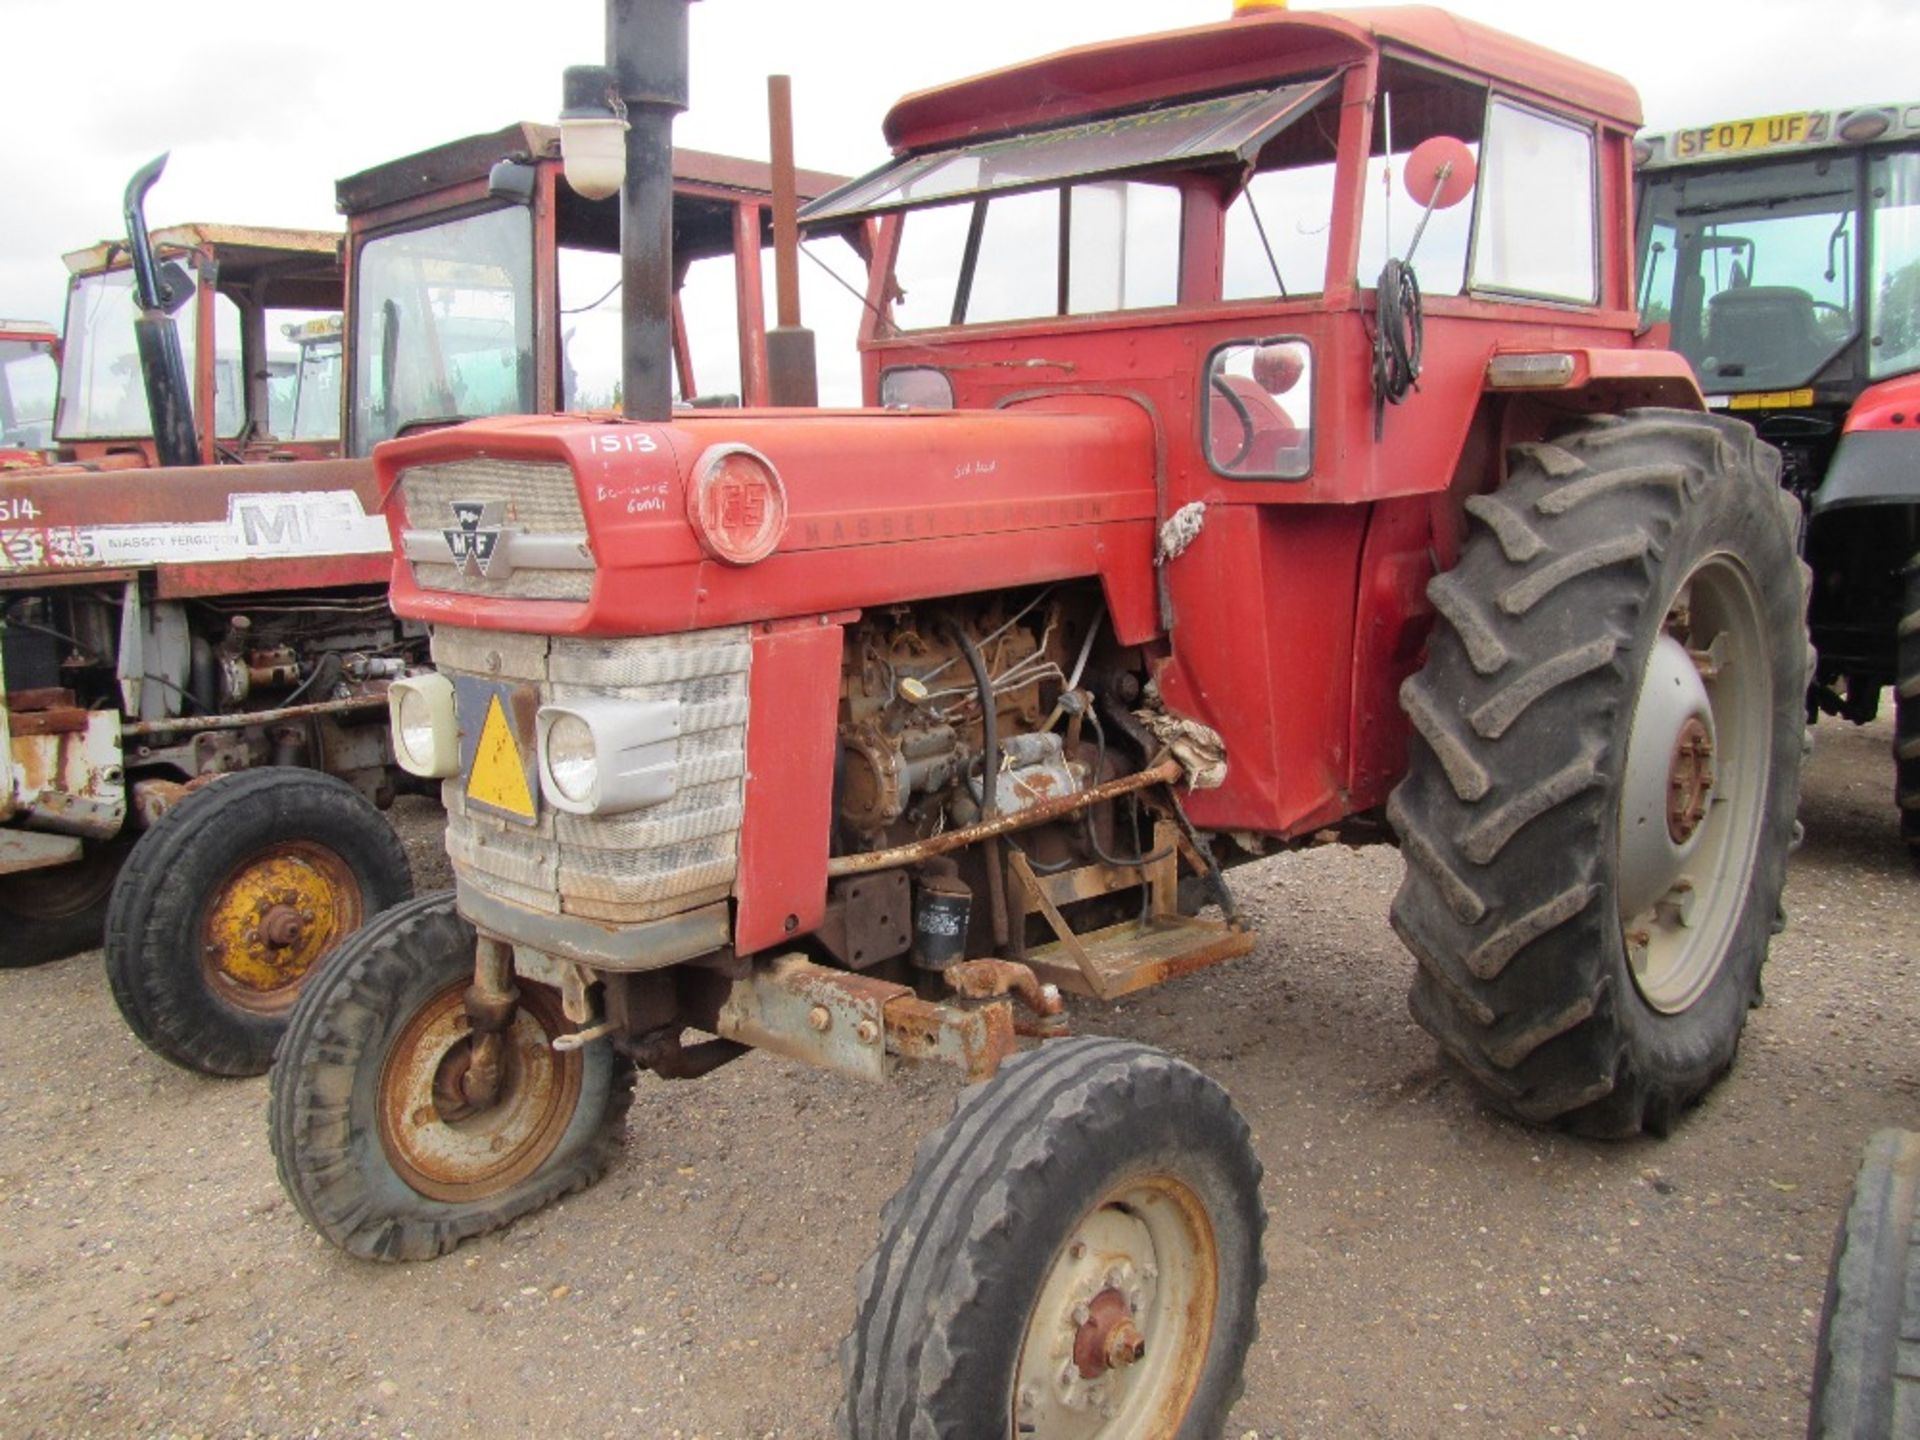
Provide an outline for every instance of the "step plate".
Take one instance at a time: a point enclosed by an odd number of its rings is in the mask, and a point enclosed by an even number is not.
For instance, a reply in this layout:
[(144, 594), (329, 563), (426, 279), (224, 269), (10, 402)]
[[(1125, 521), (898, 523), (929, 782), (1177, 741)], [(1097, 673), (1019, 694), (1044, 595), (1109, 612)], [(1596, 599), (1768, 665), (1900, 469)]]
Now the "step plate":
[[(1258, 940), (1252, 931), (1209, 920), (1183, 918), (1142, 922), (1131, 920), (1077, 937), (1100, 979), (1108, 999), (1148, 988), (1250, 952)], [(1033, 949), (1026, 960), (1041, 981), (1057, 985), (1065, 993), (1091, 997), (1097, 995), (1067, 946), (1057, 942)]]

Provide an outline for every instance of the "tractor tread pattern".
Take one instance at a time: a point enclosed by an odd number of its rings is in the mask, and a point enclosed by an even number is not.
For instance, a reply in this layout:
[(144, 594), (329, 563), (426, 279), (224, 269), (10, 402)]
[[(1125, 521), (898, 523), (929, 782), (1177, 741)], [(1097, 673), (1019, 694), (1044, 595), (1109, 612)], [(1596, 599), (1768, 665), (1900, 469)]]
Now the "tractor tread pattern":
[(882, 1209), (880, 1243), (860, 1268), (854, 1322), (839, 1351), (846, 1393), (836, 1420), (840, 1440), (964, 1440), (1005, 1433), (1005, 1419), (986, 1412), (991, 1402), (978, 1392), (979, 1346), (1005, 1337), (970, 1322), (997, 1287), (1027, 1279), (1011, 1261), (1024, 1225), (1044, 1210), (1074, 1138), (1160, 1118), (1217, 1136), (1245, 1165), (1231, 1190), (1248, 1234), (1250, 1275), (1222, 1276), (1222, 1288), (1251, 1279), (1237, 1334), (1217, 1338), (1200, 1398), (1181, 1435), (1215, 1436), (1244, 1387), (1243, 1359), (1258, 1330), (1252, 1299), (1265, 1279), (1260, 1169), (1245, 1122), (1217, 1084), (1183, 1061), (1131, 1041), (1088, 1037), (1055, 1041), (1005, 1061), (992, 1079), (963, 1091), (947, 1124), (920, 1142), (909, 1179)]
[[(1470, 530), (1459, 564), (1428, 587), (1438, 615), (1426, 665), (1401, 690), (1414, 735), (1409, 771), (1387, 806), (1407, 864), (1391, 919), (1419, 965), (1410, 1003), (1414, 1016), (1501, 1107), (1523, 1118), (1608, 1136), (1660, 1129), (1732, 1062), (1732, 1043), (1679, 1085), (1643, 1074), (1621, 1023), (1622, 998), (1606, 967), (1608, 926), (1618, 926), (1599, 855), (1611, 841), (1610, 775), (1624, 763), (1625, 723), (1642, 657), (1635, 640), (1663, 618), (1645, 615), (1662, 560), (1694, 503), (1712, 486), (1776, 488), (1779, 458), (1738, 421), (1683, 412), (1634, 411), (1585, 419), (1549, 442), (1514, 445), (1498, 499), (1469, 502)], [(1757, 884), (1776, 894), (1784, 878), (1784, 846), (1763, 845)], [(1539, 543), (1514, 545), (1517, 515)], [(1804, 644), (1795, 638), (1788, 666), (1804, 665)], [(1790, 536), (1768, 537), (1786, 560)]]

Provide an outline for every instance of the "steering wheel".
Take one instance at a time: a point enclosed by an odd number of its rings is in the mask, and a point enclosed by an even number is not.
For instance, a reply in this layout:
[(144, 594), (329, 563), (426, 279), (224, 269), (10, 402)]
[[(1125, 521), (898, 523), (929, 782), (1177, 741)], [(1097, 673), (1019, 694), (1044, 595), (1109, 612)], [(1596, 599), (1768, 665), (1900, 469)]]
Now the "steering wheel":
[(1257, 430), (1254, 420), (1243, 399), (1227, 382), (1227, 376), (1217, 368), (1210, 375), (1210, 387), (1227, 401), (1241, 425), (1242, 436), (1239, 448), (1229, 460), (1216, 463), (1221, 470), (1234, 470), (1244, 461), (1251, 450), (1257, 436)]

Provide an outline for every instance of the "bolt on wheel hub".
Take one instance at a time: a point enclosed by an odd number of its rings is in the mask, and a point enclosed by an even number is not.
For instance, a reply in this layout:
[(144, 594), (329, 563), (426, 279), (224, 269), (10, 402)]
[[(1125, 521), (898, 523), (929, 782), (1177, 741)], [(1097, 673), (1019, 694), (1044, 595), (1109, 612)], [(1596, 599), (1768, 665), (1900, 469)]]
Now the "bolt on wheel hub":
[(344, 859), (326, 846), (301, 840), (263, 849), (234, 869), (214, 891), (201, 912), (199, 931), (202, 972), (211, 990), (228, 1003), (255, 1013), (275, 1013), (291, 1007), (311, 966), (366, 919), (360, 882)]
[(1669, 768), (1667, 819), (1668, 833), (1676, 844), (1684, 845), (1690, 840), (1704, 818), (1714, 782), (1712, 735), (1703, 721), (1696, 716), (1688, 718), (1675, 745)]
[(1082, 1218), (1044, 1276), (1028, 1321), (1013, 1383), (1014, 1433), (1077, 1440), (1156, 1440), (1176, 1433), (1199, 1380), (1199, 1367), (1208, 1349), (1219, 1283), (1218, 1258), (1212, 1228), (1196, 1195), (1169, 1175), (1124, 1182)]

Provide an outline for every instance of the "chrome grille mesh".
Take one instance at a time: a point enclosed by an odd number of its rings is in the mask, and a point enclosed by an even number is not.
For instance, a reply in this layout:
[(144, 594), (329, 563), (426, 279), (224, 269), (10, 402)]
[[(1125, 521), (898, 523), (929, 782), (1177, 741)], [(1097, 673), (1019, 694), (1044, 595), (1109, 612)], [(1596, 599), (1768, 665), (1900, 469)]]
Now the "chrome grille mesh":
[(433, 633), (433, 658), (442, 673), (537, 685), (542, 702), (594, 697), (642, 701), (675, 698), (681, 702), (673, 797), (658, 805), (612, 817), (575, 816), (542, 805), (538, 823), (523, 826), (467, 807), (463, 779), (451, 779), (443, 786), (449, 855), (462, 882), (524, 908), (612, 923), (637, 923), (724, 899), (733, 888), (743, 807), (750, 648), (744, 627), (679, 635), (606, 641), (496, 633), (442, 626)]
[[(410, 467), (401, 473), (400, 489), (409, 527), (432, 537), (454, 524), (454, 502), (496, 500), (502, 504), (502, 523), (530, 536), (570, 538), (586, 546), (587, 529), (574, 475), (567, 464), (478, 458)], [(522, 565), (493, 578), (455, 566), (450, 553), (443, 562), (436, 553), (409, 553), (414, 581), (424, 589), (527, 599), (582, 601), (590, 599), (594, 572), (589, 568), (545, 568)]]

